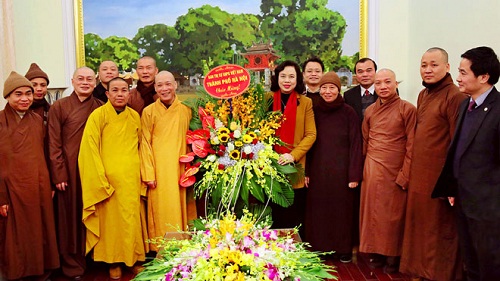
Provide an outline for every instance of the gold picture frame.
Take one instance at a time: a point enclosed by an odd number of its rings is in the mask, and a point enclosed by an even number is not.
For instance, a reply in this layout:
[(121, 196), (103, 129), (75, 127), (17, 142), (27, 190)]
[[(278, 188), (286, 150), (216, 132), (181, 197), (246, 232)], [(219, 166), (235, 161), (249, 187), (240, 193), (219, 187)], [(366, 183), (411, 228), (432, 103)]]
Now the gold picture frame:
[[(76, 63), (77, 67), (85, 66), (85, 56), (84, 33), (83, 3), (83, 0), (73, 0), (74, 2), (75, 35), (76, 57), (77, 62)], [(359, 57), (362, 58), (368, 56), (368, 0), (359, 0)]]
[(76, 51), (76, 63), (77, 67), (85, 66), (85, 53), (84, 34), (84, 30), (83, 7), (83, 0), (74, 0), (74, 16), (75, 22), (74, 26), (75, 30), (75, 37), (76, 43), (75, 41)]

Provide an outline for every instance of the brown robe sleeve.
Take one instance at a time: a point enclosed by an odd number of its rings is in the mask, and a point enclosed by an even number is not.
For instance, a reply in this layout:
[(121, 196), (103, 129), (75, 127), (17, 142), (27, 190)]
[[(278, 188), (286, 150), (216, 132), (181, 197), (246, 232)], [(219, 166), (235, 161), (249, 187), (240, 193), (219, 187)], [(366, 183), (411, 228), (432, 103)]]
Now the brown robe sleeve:
[(0, 177), (0, 206), (7, 205), (9, 204), (7, 189), (6, 184), (3, 177)]
[(363, 160), (365, 156), (366, 158), (368, 143), (368, 138), (370, 127), (370, 118), (373, 110), (373, 106), (371, 105), (366, 109), (364, 118), (362, 122), (362, 144), (363, 142), (362, 148), (362, 150)]
[(66, 166), (66, 162), (65, 157), (63, 152), (62, 133), (63, 117), (60, 103), (56, 103), (49, 109), (48, 124), (48, 138), (49, 136), (48, 144), (49, 148), (50, 168), (52, 183), (57, 184), (63, 182), (68, 182), (69, 178), (68, 174), (68, 170)]
[(462, 101), (467, 98), (467, 95), (458, 91), (458, 88), (456, 93), (453, 92), (449, 93), (452, 97), (449, 99), (449, 103), (446, 109), (447, 110), (446, 114), (448, 119), (448, 123), (450, 124), (449, 128), (449, 132), (450, 140), (453, 139), (458, 118), (459, 111), (459, 107)]
[[(8, 173), (8, 165), (9, 161), (7, 151), (8, 153), (8, 138), (6, 137), (8, 133), (6, 129), (0, 120), (0, 160), (1, 158), (0, 165), (0, 206), (9, 204), (8, 191), (7, 193), (6, 177)], [(4, 112), (1, 111), (0, 118), (5, 117)]]
[(395, 182), (404, 189), (408, 189), (410, 167), (412, 155), (413, 146), (415, 130), (416, 126), (416, 108), (411, 104), (405, 101), (401, 101), (400, 110), (400, 114), (402, 114), (405, 124), (406, 145), (406, 151), (404, 160), (403, 165), (399, 172)]

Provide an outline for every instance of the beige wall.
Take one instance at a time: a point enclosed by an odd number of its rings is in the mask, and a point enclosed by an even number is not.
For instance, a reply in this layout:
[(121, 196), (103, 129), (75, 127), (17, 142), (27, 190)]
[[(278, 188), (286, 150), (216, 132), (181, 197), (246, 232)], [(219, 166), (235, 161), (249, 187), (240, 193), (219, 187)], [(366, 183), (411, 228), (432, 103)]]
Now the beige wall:
[(397, 79), (403, 81), (400, 85), (401, 96), (416, 104), (418, 92), (422, 89), (419, 66), (421, 56), (428, 48), (436, 46), (446, 49), (449, 54), (452, 78), (455, 79), (458, 73), (457, 69), (460, 61), (460, 55), (470, 48), (486, 45), (492, 47), (500, 55), (500, 30), (499, 26), (500, 6), (500, 1), (496, 0), (404, 0), (369, 0), (370, 9), (379, 13), (370, 14), (369, 23), (369, 34), (379, 34), (377, 38), (369, 37), (369, 55), (375, 58), (380, 68), (391, 68), (397, 73)]
[[(76, 66), (74, 51), (73, 1), (69, 0), (14, 0), (12, 4), (13, 27), (14, 33), (14, 45), (15, 65), (14, 70), (23, 75), (26, 73), (31, 63), (35, 62), (48, 74), (50, 81), (49, 89), (67, 89), (71, 86), (70, 79), (71, 75)], [(5, 102), (4, 98), (0, 102), (0, 109), (4, 108)]]

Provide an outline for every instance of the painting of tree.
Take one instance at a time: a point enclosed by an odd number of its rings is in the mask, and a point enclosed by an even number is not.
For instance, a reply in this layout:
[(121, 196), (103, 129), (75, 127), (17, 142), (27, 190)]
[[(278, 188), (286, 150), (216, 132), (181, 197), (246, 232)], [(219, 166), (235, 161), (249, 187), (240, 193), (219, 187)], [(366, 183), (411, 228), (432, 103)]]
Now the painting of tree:
[(97, 70), (101, 61), (107, 60), (111, 60), (115, 62), (121, 70), (130, 71), (132, 67), (140, 57), (137, 46), (132, 41), (125, 37), (110, 36), (110, 37), (103, 39), (95, 34), (90, 33), (85, 35), (84, 39), (85, 45), (85, 54), (86, 66)]
[(330, 69), (337, 69), (346, 65), (339, 64), (342, 53), (341, 44), (345, 33), (346, 25), (344, 17), (339, 13), (326, 8), (327, 0), (262, 0), (261, 9), (261, 28), (264, 34), (272, 40), (276, 49), (278, 50), (282, 58), (302, 62), (312, 55), (318, 55), (324, 62), (326, 67)]
[(174, 25), (159, 23), (139, 27), (135, 35), (130, 39), (113, 35), (103, 39), (98, 34), (88, 33), (84, 36), (86, 66), (96, 69), (102, 60), (114, 60), (121, 70), (131, 71), (139, 57), (146, 55), (156, 58), (158, 69), (167, 69), (183, 75), (191, 75), (203, 72), (204, 67), (212, 67), (229, 63), (238, 63), (243, 64), (244, 60), (234, 60), (238, 53), (242, 53), (255, 42), (271, 42), (281, 59), (290, 59), (300, 63), (313, 55), (320, 57), (328, 70), (336, 70), (342, 67), (351, 68), (358, 57), (358, 53), (348, 56), (343, 54), (342, 45), (347, 26), (345, 18), (338, 12), (327, 8), (328, 0), (260, 0), (260, 13), (230, 13), (217, 6), (205, 4), (197, 8), (189, 8), (187, 12), (177, 17)]

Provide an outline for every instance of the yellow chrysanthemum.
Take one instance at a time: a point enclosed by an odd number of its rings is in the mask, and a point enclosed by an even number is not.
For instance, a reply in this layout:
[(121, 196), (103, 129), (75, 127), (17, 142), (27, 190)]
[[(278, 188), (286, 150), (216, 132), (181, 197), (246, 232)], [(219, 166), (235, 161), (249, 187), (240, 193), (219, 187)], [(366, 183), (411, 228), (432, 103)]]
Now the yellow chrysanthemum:
[(229, 155), (231, 159), (236, 160), (240, 159), (240, 152), (237, 150), (232, 150)]
[(230, 138), (229, 134), (220, 134), (219, 136), (218, 134), (218, 139), (222, 142), (224, 143), (228, 141)]
[(243, 142), (238, 140), (239, 141), (235, 141), (234, 143), (235, 147), (242, 147), (243, 146)]
[(220, 127), (222, 128), (219, 128), (217, 133), (220, 135), (221, 134), (229, 134), (230, 132), (230, 130), (229, 129), (225, 127)]
[(243, 142), (249, 144), (250, 142), (251, 144), (254, 138), (248, 134), (245, 134), (242, 139), (243, 139)]
[(253, 139), (257, 138), (257, 134), (255, 132), (251, 131), (246, 133), (248, 134), (247, 135), (251, 136)]

